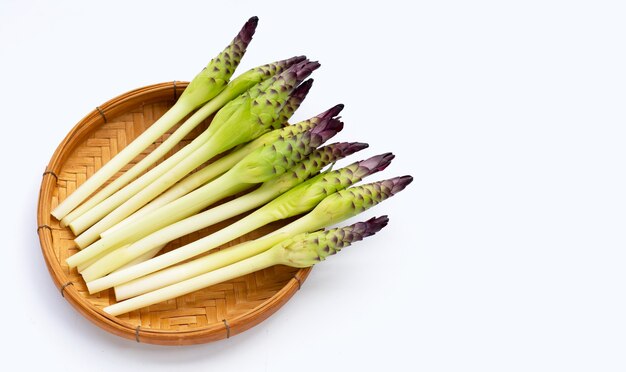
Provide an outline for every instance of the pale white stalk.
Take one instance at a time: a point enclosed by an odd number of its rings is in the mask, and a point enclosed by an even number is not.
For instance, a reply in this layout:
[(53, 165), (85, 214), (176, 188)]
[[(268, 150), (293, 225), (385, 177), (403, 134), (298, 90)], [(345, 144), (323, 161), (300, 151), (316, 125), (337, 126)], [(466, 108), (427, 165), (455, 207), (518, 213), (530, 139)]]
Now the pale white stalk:
[[(166, 244), (156, 246), (150, 250), (141, 255), (140, 255), (133, 260), (118, 268), (121, 269), (146, 261), (151, 258), (155, 256), (160, 250), (164, 248)], [(83, 264), (76, 266), (79, 273), (83, 272), (94, 263), (99, 260), (103, 259), (105, 260), (112, 255), (115, 251), (111, 251), (113, 252), (104, 253), (90, 260)], [(131, 244), (128, 244), (117, 249), (124, 249), (128, 248)]]
[[(212, 186), (209, 196), (201, 192), (204, 190), (195, 190), (199, 192), (193, 194), (189, 194), (177, 201), (176, 205), (167, 205), (162, 207), (164, 214), (152, 216), (157, 212), (151, 214), (143, 219), (124, 228), (114, 232), (107, 237), (96, 241), (85, 249), (69, 257), (66, 261), (70, 267), (74, 267), (96, 256), (100, 256), (104, 252), (110, 252), (119, 247), (128, 244), (168, 225), (188, 217), (196, 213), (203, 208), (226, 197), (237, 193), (252, 185), (233, 182), (227, 177), (221, 177), (205, 187)], [(148, 223), (143, 223), (145, 219)]]
[[(87, 261), (83, 262), (79, 265), (76, 267), (78, 272), (81, 273), (87, 269), (90, 266), (99, 260), (104, 258), (112, 252), (104, 252), (94, 257)], [(129, 246), (128, 244), (119, 248), (125, 248)]]
[(270, 250), (258, 255), (214, 271), (178, 283), (131, 299), (108, 306), (103, 309), (106, 313), (115, 316), (122, 314), (169, 299), (181, 296), (212, 285), (216, 284), (260, 270), (268, 267), (274, 265), (277, 260), (275, 257), (275, 251)]
[[(242, 260), (266, 250), (284, 240), (295, 234), (284, 232), (266, 236), (261, 238), (243, 243), (211, 253), (203, 257), (150, 274), (114, 287), (116, 298), (119, 301), (146, 293), (223, 267)], [(87, 282), (87, 286), (91, 294), (98, 292), (98, 288), (93, 287), (93, 282)]]
[[(166, 244), (155, 247), (155, 248), (141, 255), (133, 260), (122, 266), (116, 270), (121, 270), (126, 268), (148, 260), (152, 258), (158, 254), (158, 252), (164, 248)], [(80, 273), (84, 271), (94, 263), (99, 260), (105, 258), (114, 252), (108, 252), (101, 255), (91, 260), (84, 264), (79, 265), (77, 268), (78, 272)], [(125, 248), (129, 246), (127, 245), (119, 248)]]
[(158, 254), (166, 245), (167, 244), (165, 244), (156, 247), (150, 251), (149, 251), (138, 257), (132, 261), (124, 265), (118, 269), (116, 270), (121, 270), (146, 261), (152, 258)]
[(115, 316), (190, 293), (204, 288), (279, 264), (300, 268), (310, 267), (322, 261), (353, 243), (375, 234), (388, 224), (388, 216), (370, 218), (366, 221), (343, 227), (329, 230), (310, 233), (304, 233), (284, 240), (259, 253), (227, 266), (195, 276), (147, 293), (119, 302), (104, 309), (107, 313)]
[[(186, 177), (182, 180), (171, 187), (149, 203), (118, 223), (100, 234), (101, 237), (105, 237), (120, 228), (147, 215), (151, 212), (187, 194), (224, 173), (233, 166), (236, 162), (232, 163), (228, 160), (234, 159), (234, 157), (225, 156), (210, 164), (198, 171)], [(240, 151), (236, 151), (230, 155), (238, 154)]]
[(142, 255), (160, 245), (165, 244), (173, 240), (243, 213), (261, 205), (270, 200), (276, 193), (272, 190), (264, 190), (258, 189), (252, 192), (193, 216), (189, 217), (160, 229), (122, 249), (113, 251), (107, 260), (99, 263), (99, 266), (110, 265), (109, 269), (120, 265), (134, 257)]
[[(79, 273), (81, 273), (85, 271), (89, 267), (96, 262), (101, 259), (105, 258), (113, 252), (105, 252), (88, 261), (77, 266), (77, 269)], [(123, 246), (119, 249), (128, 247), (128, 245)]]
[[(183, 123), (177, 130), (155, 149), (140, 161), (78, 207), (61, 220), (61, 225), (66, 226), (91, 209), (136, 178), (150, 166), (163, 157), (201, 122), (214, 113), (234, 97), (225, 89), (219, 95), (199, 109), (197, 113)], [(90, 223), (93, 220), (88, 220), (84, 223)], [(79, 232), (80, 228), (75, 231)]]
[(94, 174), (90, 177), (56, 207), (51, 213), (56, 219), (61, 220), (94, 192), (110, 178), (122, 168), (148, 147), (166, 131), (181, 120), (195, 108), (189, 104), (190, 103), (179, 101), (177, 103), (139, 136), (115, 156), (106, 163)]
[(94, 242), (99, 238), (100, 234), (142, 207), (159, 195), (165, 190), (206, 161), (219, 154), (219, 149), (210, 138), (196, 150), (156, 180), (133, 196), (81, 234), (75, 239), (75, 243), (80, 247), (85, 247)]
[(275, 130), (262, 136), (247, 144), (220, 158), (196, 172), (188, 176), (167, 190), (142, 208), (112, 227), (101, 233), (101, 237), (105, 237), (116, 230), (147, 215), (151, 212), (187, 194), (228, 171), (236, 164), (259, 147), (277, 140), (279, 130)]
[(243, 219), (206, 237), (171, 251), (155, 257), (147, 261), (110, 274), (95, 280), (91, 281), (91, 290), (95, 292), (118, 285), (162, 269), (209, 251), (231, 241), (256, 229), (272, 221), (267, 215), (257, 214), (251, 214)]
[[(97, 204), (69, 223), (71, 230), (77, 235), (82, 233), (109, 213), (127, 201), (160, 177), (162, 176), (201, 147), (211, 136), (210, 131), (205, 131), (191, 142), (155, 167), (134, 181)], [(187, 122), (198, 124), (207, 118), (201, 108), (188, 119)], [(77, 245), (81, 248), (87, 246), (83, 243)]]

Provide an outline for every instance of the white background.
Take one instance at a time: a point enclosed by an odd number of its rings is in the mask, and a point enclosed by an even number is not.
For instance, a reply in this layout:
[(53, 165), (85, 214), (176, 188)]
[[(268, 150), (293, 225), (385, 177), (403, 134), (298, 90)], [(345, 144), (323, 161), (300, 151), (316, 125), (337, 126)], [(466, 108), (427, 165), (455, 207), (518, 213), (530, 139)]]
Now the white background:
[[(625, 231), (626, 89), (626, 10), (620, 1), (508, 1), (366, 2), (312, 1), (299, 4), (285, 1), (205, 2), (166, 1), (49, 2), (1, 0), (0, 5), (0, 106), (3, 140), (0, 147), (3, 176), (2, 250), (0, 274), (3, 364), (80, 371), (90, 370), (269, 371), (371, 370), (466, 371), (622, 371), (626, 369)], [(127, 341), (100, 330), (74, 311), (57, 292), (45, 268), (36, 234), (36, 203), (42, 170), (65, 135), (92, 108), (130, 89), (158, 82), (189, 79), (230, 41), (244, 21), (253, 14), (260, 17), (259, 27), (239, 72), (266, 62), (304, 53), (321, 62), (312, 91), (296, 117), (303, 120), (337, 103), (346, 103), (343, 117), (347, 126), (337, 139), (369, 142), (372, 146), (358, 158), (392, 150), (397, 156), (392, 166), (373, 180), (411, 173), (416, 181), (405, 191), (361, 217), (390, 214), (390, 225), (378, 235), (345, 250), (317, 267), (302, 288), (277, 314), (253, 329), (228, 340), (190, 347), (159, 347)]]

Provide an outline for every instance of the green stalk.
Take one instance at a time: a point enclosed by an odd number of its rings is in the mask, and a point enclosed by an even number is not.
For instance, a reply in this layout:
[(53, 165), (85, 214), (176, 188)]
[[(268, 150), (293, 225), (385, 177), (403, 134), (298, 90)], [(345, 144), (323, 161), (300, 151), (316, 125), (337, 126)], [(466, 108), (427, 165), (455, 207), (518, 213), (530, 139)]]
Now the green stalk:
[(165, 173), (108, 214), (76, 238), (75, 242), (81, 249), (96, 241), (101, 233), (122, 220), (149, 202), (203, 163), (217, 155), (240, 144), (254, 139), (268, 131), (277, 118), (281, 108), (295, 87), (315, 69), (320, 65), (314, 62), (303, 61), (279, 75), (266, 89), (265, 93), (255, 98), (249, 98), (245, 104), (239, 106), (227, 121), (213, 122), (207, 130), (209, 138), (198, 148)]
[[(142, 263), (114, 273), (89, 283), (88, 288), (95, 292), (118, 285), (183, 261), (206, 252), (271, 222), (290, 217), (306, 212), (312, 209), (328, 195), (346, 187), (368, 175), (381, 170), (387, 167), (394, 155), (388, 153), (359, 162), (338, 170), (323, 173), (293, 188), (251, 214), (232, 224), (210, 235), (179, 248), (156, 257)], [(300, 219), (288, 225), (291, 229), (285, 231), (298, 233), (308, 231), (308, 226), (312, 223), (304, 218)], [(322, 219), (313, 223), (319, 223)]]
[[(223, 190), (237, 186), (237, 192), (255, 185), (277, 177), (286, 172), (305, 156), (313, 152), (315, 148), (337, 133), (344, 125), (339, 121), (330, 117), (309, 131), (289, 138), (281, 138), (270, 145), (259, 148), (238, 163), (229, 171), (212, 182), (158, 209), (138, 220), (112, 232), (109, 236), (109, 241), (115, 241), (108, 248), (114, 248), (119, 242), (135, 240), (199, 212), (201, 210), (225, 196)], [(86, 281), (94, 280), (112, 271), (127, 262), (105, 262), (101, 260), (82, 273)], [(102, 249), (107, 250), (106, 246)]]
[(375, 218), (346, 227), (306, 234), (299, 235), (275, 245), (270, 249), (264, 252), (220, 269), (200, 275), (146, 294), (105, 307), (104, 311), (109, 314), (115, 316), (190, 293), (207, 287), (276, 265), (281, 264), (300, 268), (312, 266), (353, 243), (378, 232), (388, 223), (388, 218), (384, 216), (379, 218)]
[(138, 137), (121, 151), (88, 179), (53, 210), (51, 214), (58, 220), (62, 220), (66, 216), (122, 168), (148, 147), (168, 130), (175, 125), (192, 111), (219, 94), (225, 87), (245, 52), (255, 30), (258, 21), (258, 17), (252, 17), (244, 26), (232, 42), (195, 77), (185, 90), (175, 105)]
[[(125, 187), (110, 195), (105, 197), (114, 188), (127, 180), (123, 179), (118, 185), (115, 180), (111, 189), (105, 188), (102, 194), (98, 194), (86, 202), (84, 210), (81, 206), (77, 212), (77, 217), (66, 220), (74, 233), (78, 235), (94, 224), (99, 220), (175, 166), (182, 160), (196, 150), (211, 137), (211, 130), (206, 130), (189, 144)], [(231, 82), (232, 89), (227, 88), (224, 94), (228, 96), (232, 92), (239, 92), (253, 84), (262, 85), (272, 73), (281, 71), (302, 61), (302, 57), (294, 57), (287, 60), (279, 61), (250, 70)], [(249, 95), (244, 94), (239, 96), (221, 108), (212, 120), (212, 124), (226, 122), (241, 105), (247, 104)], [(201, 108), (188, 119), (184, 125), (195, 127), (215, 111), (212, 101)], [(119, 178), (125, 178), (126, 173)]]
[(164, 227), (136, 241), (130, 245), (113, 251), (104, 258), (92, 265), (88, 271), (82, 272), (85, 281), (91, 281), (112, 271), (124, 264), (142, 255), (154, 252), (155, 248), (163, 245), (170, 241), (240, 214), (264, 204), (302, 182), (327, 165), (366, 147), (366, 144), (358, 143), (337, 143), (316, 150), (297, 166), (280, 176), (269, 180), (255, 190), (238, 198)]
[[(297, 63), (305, 59), (304, 57), (293, 57), (293, 58), (254, 68), (236, 78), (228, 84), (224, 90), (202, 107), (187, 120), (170, 136), (161, 144), (144, 158), (78, 207), (61, 220), (62, 226), (67, 226), (78, 218), (136, 178), (150, 166), (163, 157), (191, 131), (198, 125), (225, 105), (252, 87), (268, 78), (267, 71), (281, 71), (284, 67)], [(99, 217), (95, 216), (89, 219), (84, 220), (83, 225), (74, 225), (77, 233), (84, 231), (88, 226), (96, 222)], [(183, 155), (177, 155), (181, 160)]]
[[(100, 234), (102, 237), (119, 228), (189, 193), (226, 172), (245, 157), (258, 148), (273, 143), (281, 137), (289, 137), (310, 129), (313, 125), (314, 118), (294, 125), (274, 130), (239, 148), (233, 149), (233, 151), (183, 179), (127, 218)], [(312, 84), (312, 78), (298, 86), (281, 111), (276, 125), (286, 123), (303, 101)]]

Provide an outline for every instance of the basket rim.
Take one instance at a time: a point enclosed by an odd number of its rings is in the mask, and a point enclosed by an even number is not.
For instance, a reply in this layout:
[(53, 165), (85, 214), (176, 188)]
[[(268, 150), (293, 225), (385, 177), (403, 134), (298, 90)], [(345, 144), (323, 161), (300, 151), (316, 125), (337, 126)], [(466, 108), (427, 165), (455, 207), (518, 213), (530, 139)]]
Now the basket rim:
[(62, 269), (54, 254), (53, 247), (50, 208), (46, 208), (56, 183), (58, 173), (64, 160), (91, 130), (105, 123), (107, 115), (114, 116), (124, 112), (123, 108), (151, 101), (160, 102), (168, 100), (166, 96), (169, 92), (172, 101), (176, 100), (189, 83), (184, 81), (172, 81), (144, 86), (119, 95), (98, 106), (84, 117), (74, 126), (57, 147), (45, 169), (40, 187), (37, 211), (37, 232), (46, 265), (54, 283), (64, 298), (83, 316), (104, 330), (130, 340), (159, 345), (181, 345), (205, 343), (231, 337), (258, 324), (270, 316), (286, 303), (300, 288), (310, 272), (311, 268), (299, 269), (293, 276), (280, 290), (257, 306), (235, 317), (192, 330), (179, 330), (143, 329), (106, 313), (92, 304), (80, 295)]

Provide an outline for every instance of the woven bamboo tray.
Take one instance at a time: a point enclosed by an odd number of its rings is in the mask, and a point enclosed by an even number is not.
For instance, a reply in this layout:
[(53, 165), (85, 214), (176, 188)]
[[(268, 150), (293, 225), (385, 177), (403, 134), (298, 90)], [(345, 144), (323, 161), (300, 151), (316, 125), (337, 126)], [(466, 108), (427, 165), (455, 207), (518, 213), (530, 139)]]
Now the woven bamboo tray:
[[(37, 213), (39, 237), (43, 255), (52, 278), (60, 293), (76, 310), (96, 325), (116, 335), (139, 342), (166, 345), (181, 345), (205, 343), (230, 337), (251, 328), (271, 315), (293, 296), (307, 277), (310, 269), (296, 269), (284, 266), (276, 266), (192, 293), (181, 297), (116, 317), (103, 313), (102, 308), (116, 302), (112, 289), (90, 296), (82, 278), (75, 269), (70, 270), (64, 261), (67, 257), (78, 251), (73, 242), (75, 237), (69, 229), (60, 227), (59, 222), (50, 215), (52, 209), (112, 157), (170, 108), (188, 84), (183, 82), (170, 82), (143, 87), (118, 96), (93, 110), (74, 127), (58, 147), (43, 174)], [(173, 241), (164, 250), (170, 250), (198, 239), (232, 222), (236, 218)], [(231, 243), (233, 244), (258, 237), (280, 227), (284, 222), (256, 230)], [(210, 118), (191, 133), (168, 156), (186, 144), (208, 126)], [(174, 127), (128, 166), (121, 170), (119, 174), (141, 159), (178, 127)]]

